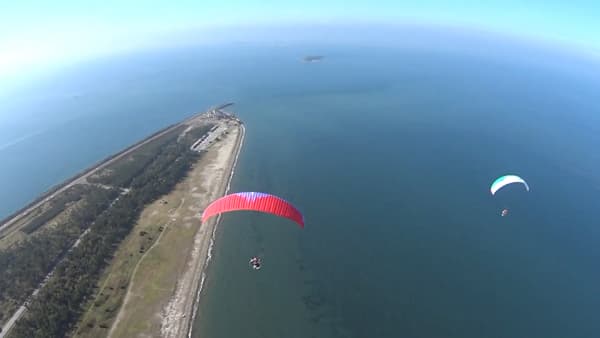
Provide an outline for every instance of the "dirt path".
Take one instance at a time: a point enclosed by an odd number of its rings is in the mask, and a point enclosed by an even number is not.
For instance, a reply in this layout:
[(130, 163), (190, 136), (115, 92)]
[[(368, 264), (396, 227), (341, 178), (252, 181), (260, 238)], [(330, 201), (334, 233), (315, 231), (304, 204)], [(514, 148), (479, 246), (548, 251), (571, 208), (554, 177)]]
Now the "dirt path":
[[(178, 185), (174, 191), (164, 197), (165, 201), (175, 202), (184, 196), (185, 200), (169, 218), (172, 223), (161, 235), (160, 243), (156, 243), (144, 254), (144, 258), (138, 262), (116, 319), (110, 329), (110, 338), (128, 337), (186, 337), (189, 329), (194, 308), (196, 295), (210, 250), (215, 222), (199, 223), (199, 216), (208, 203), (224, 194), (232, 176), (235, 163), (241, 148), (244, 131), (243, 127), (232, 121), (221, 139), (211, 144), (204, 155), (194, 167), (186, 179)], [(151, 215), (161, 208), (157, 205), (148, 207), (143, 213)]]
[[(163, 315), (163, 320), (161, 330), (161, 337), (169, 338), (188, 337), (191, 335), (192, 326), (196, 313), (196, 308), (206, 276), (205, 270), (212, 256), (212, 250), (214, 242), (214, 236), (220, 217), (218, 217), (204, 224), (204, 230), (198, 232), (195, 238), (195, 245), (188, 263), (188, 268), (179, 280), (176, 291), (168, 305), (164, 308)], [(228, 167), (228, 176), (218, 184), (211, 199), (217, 198), (225, 194), (229, 191), (231, 182), (243, 144), (245, 133), (245, 127), (241, 126), (236, 146), (235, 156), (233, 156)]]
[[(171, 220), (165, 225), (164, 230), (160, 234), (156, 241), (152, 245), (142, 256), (136, 265), (131, 275), (131, 281), (128, 286), (125, 297), (124, 296), (123, 304), (127, 304), (131, 295), (131, 291), (135, 282), (136, 273), (140, 265), (144, 260), (145, 257), (159, 244), (161, 239), (166, 232), (167, 228), (172, 224), (175, 218), (171, 218)], [(107, 337), (112, 337), (115, 328), (117, 327), (123, 316), (124, 311), (119, 311), (119, 312), (112, 325)], [(169, 216), (173, 216), (185, 203), (185, 197), (183, 197), (180, 202), (177, 208), (173, 212), (173, 210), (169, 211)]]

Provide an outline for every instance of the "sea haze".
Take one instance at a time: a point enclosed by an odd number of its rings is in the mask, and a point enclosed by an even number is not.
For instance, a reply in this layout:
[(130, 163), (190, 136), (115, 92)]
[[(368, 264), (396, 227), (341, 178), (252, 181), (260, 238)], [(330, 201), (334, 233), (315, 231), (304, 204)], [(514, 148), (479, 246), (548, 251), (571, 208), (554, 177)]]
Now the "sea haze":
[[(0, 179), (2, 184), (0, 214), (6, 215), (54, 184), (157, 129), (211, 105), (231, 100), (247, 127), (246, 140), (231, 190), (273, 192), (296, 204), (305, 213), (306, 227), (303, 231), (289, 221), (249, 212), (225, 216), (217, 236), (217, 242), (193, 335), (199, 337), (594, 337), (600, 329), (596, 311), (600, 306), (598, 261), (600, 257), (598, 221), (600, 118), (600, 68), (597, 63), (565, 53), (480, 33), (465, 36), (428, 30), (421, 41), (406, 32), (390, 43), (367, 43), (346, 38), (342, 43), (302, 41), (283, 43), (280, 38), (228, 45), (188, 46), (119, 57), (78, 66), (31, 89), (18, 92), (0, 102)], [(488, 185), (504, 173), (517, 173), (529, 182), (530, 193), (515, 185), (492, 197)], [(249, 269), (248, 258), (262, 254), (265, 266), (258, 273)], [(326, 55), (322, 62), (302, 63), (304, 55)], [(503, 207), (510, 209), (509, 217), (499, 217)]]

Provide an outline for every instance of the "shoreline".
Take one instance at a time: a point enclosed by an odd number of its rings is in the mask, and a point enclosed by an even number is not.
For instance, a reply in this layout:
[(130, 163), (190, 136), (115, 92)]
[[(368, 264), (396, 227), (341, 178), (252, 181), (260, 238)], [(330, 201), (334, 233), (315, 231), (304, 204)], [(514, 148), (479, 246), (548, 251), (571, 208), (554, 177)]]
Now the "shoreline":
[[(77, 173), (63, 181), (54, 185), (49, 189), (45, 191), (24, 206), (0, 220), (0, 240), (15, 231), (20, 231), (22, 226), (21, 222), (34, 213), (40, 208), (44, 208), (47, 203), (51, 203), (55, 198), (74, 186), (92, 184), (87, 181), (88, 177), (92, 176), (125, 157), (133, 154), (141, 148), (150, 143), (190, 123), (206, 114), (206, 112), (197, 112), (179, 122), (169, 125), (158, 130), (138, 141), (112, 154), (77, 172)], [(27, 305), (47, 283), (50, 278), (55, 272), (56, 268), (63, 258), (60, 258), (42, 280), (38, 283), (36, 288), (28, 298), (24, 301), (6, 318), (0, 323), (0, 338), (7, 336), (10, 332), (16, 323), (27, 311)], [(63, 254), (65, 255), (71, 252), (89, 232), (89, 228), (82, 232), (73, 245)]]
[[(190, 313), (189, 322), (186, 326), (188, 327), (187, 334), (188, 338), (192, 337), (194, 323), (197, 315), (200, 304), (200, 299), (205, 283), (207, 277), (207, 270), (212, 259), (212, 255), (216, 239), (216, 233), (221, 219), (221, 215), (218, 215), (212, 230), (207, 256), (202, 268), (202, 272), (200, 282), (197, 288), (196, 295), (194, 298), (192, 313)], [(242, 149), (245, 136), (245, 128), (243, 124), (241, 126), (241, 138), (230, 174), (226, 187), (222, 195), (226, 195), (230, 190), (232, 181), (240, 154)]]
[[(81, 183), (85, 183), (86, 179), (95, 172), (102, 169), (111, 163), (130, 153), (145, 144), (181, 126), (206, 113), (206, 111), (195, 113), (181, 121), (170, 125), (155, 132), (145, 138), (114, 153), (105, 158), (100, 160), (81, 170), (63, 181), (52, 186), (27, 203), (21, 208), (0, 219), (0, 232), (10, 227), (11, 225), (23, 218), (40, 206), (50, 200), (56, 195), (66, 190), (72, 186)], [(228, 106), (234, 103), (228, 103), (221, 106)]]
[[(215, 242), (215, 236), (220, 216), (204, 224), (199, 228), (194, 236), (193, 245), (188, 257), (185, 270), (179, 275), (177, 284), (168, 302), (161, 311), (161, 325), (160, 332), (162, 337), (191, 337), (194, 321), (197, 314), (200, 297), (204, 287), (207, 276), (206, 272), (211, 260)], [(210, 200), (223, 196), (229, 191), (238, 161), (239, 156), (242, 150), (245, 136), (245, 125), (241, 123), (232, 155), (227, 166), (223, 168), (228, 176), (219, 183), (217, 189), (213, 190), (214, 195)]]
[[(232, 126), (237, 124), (237, 130), (231, 136), (228, 141), (227, 151), (221, 153), (220, 157), (227, 160), (221, 166), (221, 173), (216, 177), (214, 186), (219, 186), (231, 180), (231, 176), (227, 179), (228, 170), (233, 171), (231, 164), (237, 162), (237, 157), (241, 151), (240, 147), (243, 140), (243, 124), (233, 115), (214, 109), (210, 111), (193, 113), (183, 120), (165, 127), (132, 144), (80, 171), (62, 182), (56, 184), (51, 188), (37, 197), (26, 205), (0, 221), (0, 233), (20, 230), (22, 223), (37, 212), (39, 208), (45, 207), (46, 203), (52, 202), (67, 190), (76, 185), (94, 184), (87, 181), (90, 176), (98, 173), (131, 154), (135, 154), (139, 149), (170, 133), (176, 132), (187, 125), (187, 129), (182, 133), (186, 133), (194, 126), (202, 125), (206, 121), (211, 121)], [(0, 337), (8, 335), (13, 325), (27, 310), (23, 304), (8, 320), (1, 325)], [(203, 150), (214, 142), (212, 141), (198, 149), (191, 149), (198, 152)], [(85, 231), (75, 243), (74, 248), (78, 245), (80, 239), (89, 232)], [(40, 285), (43, 286), (48, 278), (54, 271), (53, 269)], [(211, 195), (222, 190), (213, 188)], [(228, 107), (234, 103), (228, 103), (219, 107)], [(152, 245), (153, 248), (160, 241), (156, 240)], [(33, 296), (38, 292), (39, 288), (34, 291)], [(162, 231), (158, 238), (164, 234)], [(235, 156), (236, 161), (231, 160)], [(150, 252), (149, 248), (146, 253)]]

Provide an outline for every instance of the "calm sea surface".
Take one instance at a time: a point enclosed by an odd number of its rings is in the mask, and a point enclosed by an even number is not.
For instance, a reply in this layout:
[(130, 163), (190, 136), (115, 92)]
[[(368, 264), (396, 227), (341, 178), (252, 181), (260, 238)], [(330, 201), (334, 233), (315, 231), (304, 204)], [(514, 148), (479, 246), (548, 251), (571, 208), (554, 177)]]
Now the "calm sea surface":
[[(266, 215), (241, 213), (224, 216), (194, 330), (196, 337), (547, 337), (595, 337), (599, 335), (600, 281), (600, 198), (600, 67), (563, 55), (503, 48), (482, 53), (469, 48), (387, 46), (366, 48), (356, 45), (259, 45), (186, 48), (119, 57), (77, 66), (32, 87), (0, 96), (0, 217), (8, 214), (53, 185), (152, 132), (211, 105), (232, 101), (247, 127), (247, 137), (231, 190), (274, 192), (296, 204), (305, 214), (306, 227), (303, 231), (289, 221)], [(508, 187), (492, 198), (488, 189), (495, 177), (515, 172), (527, 180), (532, 190), (527, 194), (521, 186)], [(248, 258), (262, 254), (265, 266), (258, 273), (248, 269)], [(322, 63), (304, 64), (299, 59), (306, 54), (326, 54)], [(498, 215), (503, 208), (511, 209), (508, 218)]]

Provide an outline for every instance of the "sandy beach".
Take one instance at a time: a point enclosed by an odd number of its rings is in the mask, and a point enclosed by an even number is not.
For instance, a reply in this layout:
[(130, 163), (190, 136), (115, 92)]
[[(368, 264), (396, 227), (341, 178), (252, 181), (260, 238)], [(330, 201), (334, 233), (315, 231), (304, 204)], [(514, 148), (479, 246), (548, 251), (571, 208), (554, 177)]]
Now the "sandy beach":
[[(108, 332), (108, 337), (187, 337), (191, 329), (197, 300), (205, 278), (205, 268), (210, 260), (214, 233), (218, 222), (217, 218), (200, 225), (200, 216), (205, 207), (213, 200), (227, 193), (244, 138), (244, 126), (235, 122), (228, 122), (221, 135), (213, 144), (206, 148), (206, 152), (193, 168), (186, 179), (176, 186), (175, 190), (144, 209), (140, 218), (140, 224), (164, 224), (164, 230), (153, 246), (148, 249), (136, 267), (117, 315)], [(137, 236), (134, 230), (132, 237)]]
[[(175, 293), (164, 310), (161, 332), (161, 337), (191, 337), (192, 328), (197, 309), (197, 305), (206, 279), (206, 269), (211, 259), (215, 233), (220, 217), (212, 219), (203, 225), (204, 229), (198, 232), (195, 237), (193, 250), (190, 255), (187, 269), (179, 280)], [(234, 174), (237, 161), (243, 145), (245, 129), (241, 124), (235, 143), (235, 149), (223, 165), (227, 168), (225, 172), (230, 174), (226, 179), (212, 180), (214, 185), (219, 185), (217, 189), (210, 193), (211, 199), (227, 194)]]

